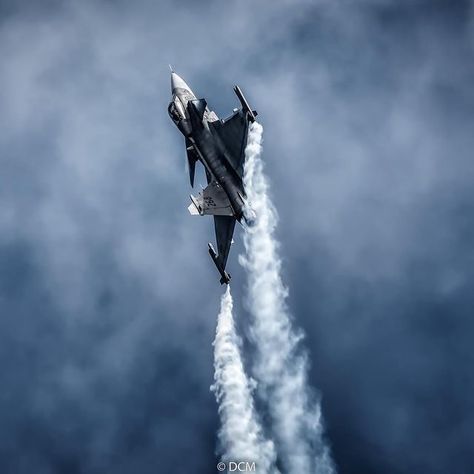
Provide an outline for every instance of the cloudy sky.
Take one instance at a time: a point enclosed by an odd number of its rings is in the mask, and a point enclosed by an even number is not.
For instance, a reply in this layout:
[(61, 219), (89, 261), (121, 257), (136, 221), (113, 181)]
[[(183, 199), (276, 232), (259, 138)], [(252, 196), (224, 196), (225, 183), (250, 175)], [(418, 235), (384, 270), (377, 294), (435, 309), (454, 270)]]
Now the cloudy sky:
[[(474, 131), (474, 5), (466, 1), (407, 0), (153, 1), (16, 2), (2, 0), (0, 6), (0, 470), (1, 474), (215, 473), (217, 412), (212, 392), (212, 342), (221, 289), (206, 247), (213, 236), (211, 221), (187, 215), (189, 187), (185, 172), (183, 140), (165, 112), (170, 97), (169, 62), (222, 118), (238, 104), (231, 87), (238, 82), (259, 114), (265, 129), (264, 157), (280, 219), (278, 235), (294, 323), (305, 331), (311, 363), (311, 384), (321, 392), (326, 435), (340, 474), (470, 473), (474, 471), (474, 314)], [(236, 260), (243, 247), (238, 234), (229, 262), (240, 332), (246, 335), (245, 274)]]

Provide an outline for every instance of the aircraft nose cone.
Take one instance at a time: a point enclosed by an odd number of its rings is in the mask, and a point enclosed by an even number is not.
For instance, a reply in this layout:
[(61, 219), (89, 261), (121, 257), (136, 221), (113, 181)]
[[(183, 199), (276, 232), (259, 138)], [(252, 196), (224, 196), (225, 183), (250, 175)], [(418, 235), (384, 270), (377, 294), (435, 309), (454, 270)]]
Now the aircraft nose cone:
[(171, 89), (173, 93), (175, 89), (181, 89), (190, 90), (189, 86), (186, 83), (179, 75), (172, 71), (171, 76)]

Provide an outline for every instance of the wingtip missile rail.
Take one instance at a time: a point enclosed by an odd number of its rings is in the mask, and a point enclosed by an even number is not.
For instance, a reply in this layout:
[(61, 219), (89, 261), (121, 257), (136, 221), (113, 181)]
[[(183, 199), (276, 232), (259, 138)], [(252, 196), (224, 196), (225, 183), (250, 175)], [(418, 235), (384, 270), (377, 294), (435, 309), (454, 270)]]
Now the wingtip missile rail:
[(243, 93), (238, 85), (234, 85), (234, 91), (236, 94), (242, 106), (242, 108), (247, 114), (251, 122), (255, 122), (256, 120), (256, 116), (258, 115), (257, 111), (251, 109)]

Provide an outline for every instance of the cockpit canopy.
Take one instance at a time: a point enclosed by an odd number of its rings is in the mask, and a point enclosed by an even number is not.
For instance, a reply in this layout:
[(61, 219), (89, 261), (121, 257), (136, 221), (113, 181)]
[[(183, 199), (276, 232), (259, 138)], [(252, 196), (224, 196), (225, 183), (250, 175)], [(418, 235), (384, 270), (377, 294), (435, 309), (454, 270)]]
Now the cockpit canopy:
[(176, 123), (185, 118), (186, 118), (185, 110), (181, 101), (179, 97), (175, 95), (170, 103), (168, 108), (168, 112), (172, 120)]
[(176, 123), (180, 121), (182, 119), (174, 101), (171, 101), (168, 107), (168, 112), (172, 120)]

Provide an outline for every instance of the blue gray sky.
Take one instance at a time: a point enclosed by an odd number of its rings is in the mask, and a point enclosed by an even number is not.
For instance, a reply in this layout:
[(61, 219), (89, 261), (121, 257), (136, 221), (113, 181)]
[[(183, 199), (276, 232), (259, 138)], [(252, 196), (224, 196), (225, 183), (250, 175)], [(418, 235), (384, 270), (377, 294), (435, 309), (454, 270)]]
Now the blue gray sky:
[[(188, 188), (182, 139), (165, 112), (170, 94), (168, 63), (224, 118), (237, 104), (231, 85), (240, 84), (265, 126), (264, 158), (280, 220), (278, 232), (290, 307), (297, 326), (304, 329), (311, 362), (311, 384), (321, 392), (327, 438), (340, 474), (473, 473), (474, 415), (473, 282), (474, 254), (474, 132), (474, 5), (468, 1), (378, 0), (213, 1), (51, 2), (0, 1), (0, 472), (4, 474), (214, 472), (217, 419), (215, 400), (209, 390), (213, 377), (211, 346), (221, 290), (205, 244), (214, 237), (210, 220), (188, 216)], [(238, 235), (229, 262), (240, 332), (246, 332), (245, 276), (236, 259), (243, 246)]]

